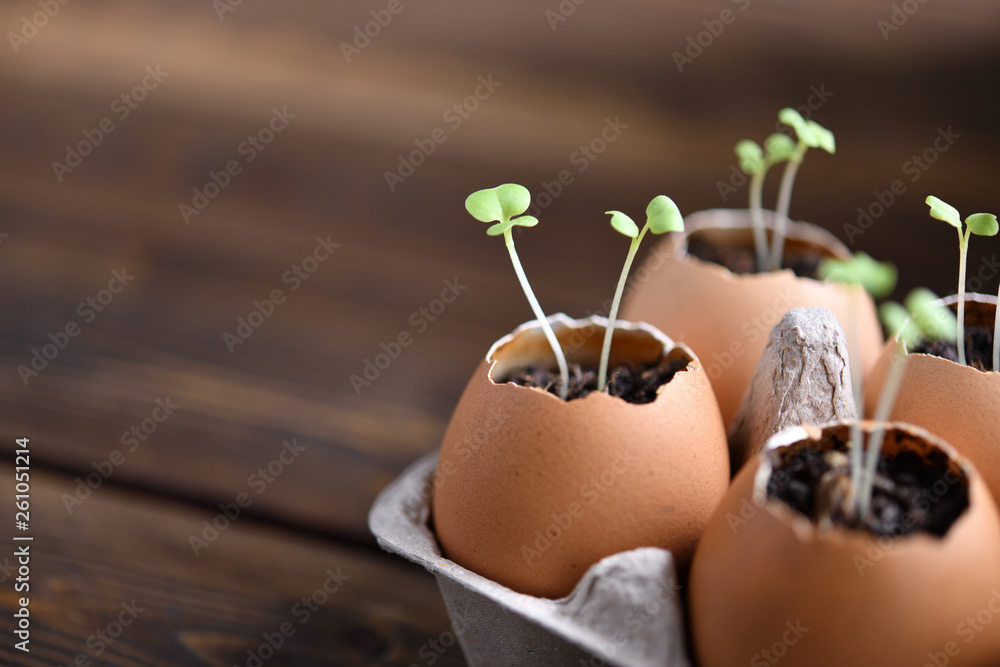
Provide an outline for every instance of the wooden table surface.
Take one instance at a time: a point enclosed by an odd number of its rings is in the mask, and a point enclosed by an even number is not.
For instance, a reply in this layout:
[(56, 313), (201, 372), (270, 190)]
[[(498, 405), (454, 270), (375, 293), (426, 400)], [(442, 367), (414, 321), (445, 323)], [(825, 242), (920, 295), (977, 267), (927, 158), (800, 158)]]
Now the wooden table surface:
[[(942, 294), (954, 289), (954, 233), (928, 219), (922, 198), (933, 191), (966, 212), (999, 210), (1000, 134), (996, 130), (999, 11), (986, 3), (929, 4), (883, 35), (891, 4), (766, 2), (484, 3), (257, 3), (249, 1), (17, 2), (0, 7), (7, 43), (0, 51), (0, 514), (0, 663), (19, 665), (247, 665), (264, 656), (268, 665), (461, 665), (460, 649), (434, 650), (450, 625), (433, 579), (419, 568), (379, 551), (365, 523), (373, 499), (409, 462), (437, 446), (465, 380), (492, 342), (531, 316), (501, 246), (461, 209), (468, 192), (507, 181), (522, 182), (537, 194), (567, 171), (572, 179), (541, 213), (542, 225), (517, 237), (522, 260), (545, 309), (584, 316), (610, 297), (627, 246), (608, 228), (603, 211), (614, 207), (638, 213), (653, 194), (670, 194), (685, 211), (744, 203), (745, 188), (727, 189), (737, 138), (765, 138), (779, 107), (813, 105), (815, 118), (838, 134), (838, 154), (808, 156), (791, 210), (901, 268), (901, 289), (924, 283)], [(30, 535), (30, 654), (14, 649), (17, 568), (13, 535)], [(30, 528), (14, 529), (15, 439), (30, 438)], [(987, 291), (997, 290), (995, 240), (975, 240), (969, 266)], [(858, 239), (845, 230), (897, 180), (905, 189)], [(367, 385), (350, 380), (403, 333), (413, 340)], [(356, 33), (379, 16), (387, 23), (366, 44)], [(438, 315), (428, 311), (445, 288), (459, 295)], [(614, 141), (592, 144), (607, 126)]]

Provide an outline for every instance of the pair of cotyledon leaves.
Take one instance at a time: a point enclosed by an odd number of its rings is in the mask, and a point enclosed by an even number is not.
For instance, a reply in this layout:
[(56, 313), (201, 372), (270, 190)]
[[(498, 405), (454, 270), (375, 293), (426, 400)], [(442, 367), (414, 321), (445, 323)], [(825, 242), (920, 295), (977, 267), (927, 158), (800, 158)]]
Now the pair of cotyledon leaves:
[[(496, 222), (486, 231), (489, 236), (498, 236), (507, 232), (514, 226), (532, 227), (538, 224), (538, 218), (528, 215), (522, 215), (530, 205), (530, 193), (525, 187), (515, 184), (506, 184), (475, 192), (468, 197), (465, 204), (468, 211), (474, 218), (482, 222)], [(666, 196), (660, 195), (653, 199), (647, 207), (647, 225), (652, 233), (660, 234), (672, 231), (683, 231), (683, 218), (676, 204)], [(641, 234), (638, 225), (627, 215), (619, 211), (607, 211), (611, 218), (611, 225), (617, 231), (628, 237), (635, 239)]]
[[(940, 304), (936, 295), (928, 289), (919, 288), (912, 291), (907, 297), (904, 305), (893, 302), (881, 304), (879, 313), (888, 330), (896, 333), (899, 339), (911, 346), (922, 339), (938, 340), (954, 342), (957, 338), (957, 317), (950, 309)], [(878, 263), (865, 253), (859, 253), (849, 260), (824, 260), (820, 266), (820, 277), (844, 283), (859, 284), (877, 299), (886, 297), (895, 286), (897, 276), (895, 267), (889, 262)], [(978, 213), (966, 217), (966, 238), (971, 234), (983, 236), (995, 236), (1000, 230), (995, 214)], [(930, 215), (949, 224), (962, 232), (962, 221), (958, 210), (935, 196), (928, 196), (925, 201), (930, 208)]]
[(905, 299), (905, 306), (895, 302), (885, 302), (879, 306), (879, 314), (888, 331), (896, 333), (897, 338), (910, 348), (921, 340), (936, 340), (948, 342), (955, 342), (957, 338), (957, 316), (948, 307), (941, 305), (937, 295), (925, 288), (916, 288)]
[[(750, 175), (758, 174), (766, 163), (774, 164), (789, 160), (800, 161), (801, 157), (796, 143), (785, 134), (778, 132), (768, 137), (763, 148), (752, 140), (742, 140), (736, 144), (735, 150), (740, 162), (740, 167), (743, 172)], [(784, 108), (778, 113), (779, 121), (791, 127), (802, 144), (810, 148), (820, 148), (833, 155), (836, 148), (834, 134), (814, 121), (805, 119), (793, 108)]]
[[(894, 302), (884, 302), (879, 307), (879, 314), (888, 331), (897, 335), (898, 339), (911, 347), (921, 340), (955, 341), (957, 316), (948, 308), (940, 304), (937, 295), (925, 288), (916, 288), (905, 298), (904, 305)], [(890, 262), (877, 262), (865, 253), (860, 253), (847, 260), (823, 259), (818, 270), (821, 278), (843, 283), (860, 285), (876, 299), (883, 299), (894, 289), (897, 278), (897, 270)]]
[(860, 252), (846, 260), (834, 259), (825, 259), (820, 262), (818, 273), (820, 278), (837, 282), (849, 284), (858, 284), (877, 300), (882, 299), (889, 295), (895, 287), (898, 275), (896, 267), (891, 262), (878, 262), (864, 252)]
[[(960, 215), (957, 209), (938, 198), (934, 196), (928, 196), (924, 201), (930, 208), (930, 215), (934, 218), (945, 222), (962, 232), (962, 224)], [(969, 216), (964, 220), (967, 227), (967, 233), (983, 236), (993, 236), (997, 234), (1000, 226), (995, 215), (984, 213), (977, 213)]]

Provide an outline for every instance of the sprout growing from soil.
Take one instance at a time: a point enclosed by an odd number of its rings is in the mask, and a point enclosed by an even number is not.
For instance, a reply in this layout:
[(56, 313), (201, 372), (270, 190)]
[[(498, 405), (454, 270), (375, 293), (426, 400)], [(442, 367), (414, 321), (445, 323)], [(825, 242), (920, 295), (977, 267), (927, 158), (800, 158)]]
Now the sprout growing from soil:
[(659, 195), (652, 200), (646, 208), (647, 220), (641, 231), (631, 217), (619, 211), (606, 211), (611, 217), (610, 223), (613, 229), (632, 239), (631, 243), (613, 300), (604, 337), (599, 368), (597, 388), (601, 389), (605, 388), (615, 322), (627, 277), (634, 258), (644, 236), (648, 231), (658, 235), (670, 232), (680, 232), (684, 230), (683, 218), (676, 204), (665, 195)]
[[(880, 306), (879, 313), (889, 332), (896, 331), (896, 341), (887, 376), (873, 418), (876, 423), (867, 446), (864, 475), (856, 497), (859, 517), (868, 517), (871, 511), (875, 475), (885, 435), (885, 427), (903, 379), (908, 359), (906, 349), (923, 339), (950, 341), (956, 334), (954, 323), (955, 315), (946, 307), (940, 304), (936, 295), (926, 289), (919, 288), (912, 291), (905, 300), (905, 307), (895, 302), (887, 302)], [(857, 441), (852, 443), (852, 451)]]
[(517, 277), (539, 324), (542, 328), (555, 356), (559, 368), (561, 380), (560, 395), (563, 400), (567, 400), (569, 380), (568, 368), (563, 351), (527, 280), (515, 249), (511, 231), (514, 226), (532, 227), (538, 224), (538, 219), (532, 216), (522, 215), (530, 206), (530, 193), (525, 187), (515, 184), (504, 184), (493, 188), (476, 191), (467, 198), (465, 204), (467, 211), (476, 219), (482, 222), (496, 222), (486, 230), (489, 236), (503, 236)]
[(771, 264), (765, 228), (762, 203), (763, 184), (767, 173), (772, 166), (791, 158), (795, 151), (795, 145), (787, 135), (780, 133), (774, 133), (766, 140), (763, 148), (752, 140), (743, 140), (737, 143), (734, 150), (739, 159), (741, 170), (751, 177), (749, 189), (749, 208), (750, 208), (758, 270), (764, 272)]
[(779, 121), (793, 129), (798, 140), (791, 155), (787, 158), (787, 162), (780, 186), (771, 253), (771, 269), (776, 270), (780, 268), (784, 249), (785, 232), (787, 225), (790, 200), (796, 174), (808, 148), (821, 148), (830, 154), (835, 154), (835, 141), (833, 133), (812, 120), (806, 120), (793, 108), (784, 108), (778, 113)]
[[(849, 260), (825, 259), (820, 262), (818, 273), (821, 278), (854, 286), (849, 292), (851, 316), (848, 323), (848, 333), (849, 348), (856, 351), (860, 349), (860, 341), (858, 333), (858, 316), (861, 306), (860, 300), (861, 288), (870, 293), (874, 299), (879, 300), (889, 295), (895, 287), (898, 274), (895, 266), (888, 262), (878, 262), (865, 253), (859, 253)], [(859, 489), (861, 484), (862, 458), (861, 448), (862, 434), (859, 414), (857, 419), (851, 424), (851, 439), (850, 458), (852, 489)], [(849, 354), (853, 392), (856, 409), (860, 411), (863, 403), (861, 358), (859, 354)]]
[[(944, 221), (958, 230), (960, 257), (957, 314), (957, 342), (958, 364), (966, 365), (964, 326), (966, 262), (969, 238), (973, 234), (984, 236), (995, 236), (998, 231), (997, 217), (991, 214), (979, 213), (968, 216), (965, 220), (966, 229), (963, 235), (960, 214), (955, 208), (934, 196), (928, 196), (924, 201), (930, 208), (931, 217)], [(1000, 364), (995, 341), (994, 346), (994, 371)]]

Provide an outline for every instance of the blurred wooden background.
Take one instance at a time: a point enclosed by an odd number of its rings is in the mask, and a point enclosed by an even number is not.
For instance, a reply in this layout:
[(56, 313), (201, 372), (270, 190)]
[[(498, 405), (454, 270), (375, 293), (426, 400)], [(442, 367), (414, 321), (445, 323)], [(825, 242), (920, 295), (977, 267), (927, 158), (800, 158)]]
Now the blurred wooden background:
[[(735, 141), (747, 137), (764, 140), (781, 106), (806, 107), (837, 135), (838, 155), (810, 154), (800, 174), (791, 211), (901, 269), (900, 293), (918, 284), (953, 292), (957, 265), (954, 232), (928, 218), (923, 198), (932, 192), (967, 212), (1000, 210), (1000, 133), (996, 131), (1000, 4), (968, 1), (943, 4), (743, 0), (703, 2), (488, 2), (259, 3), (252, 0), (35, 3), (18, 0), (0, 8), (5, 43), (0, 55), (0, 325), (0, 511), (13, 522), (13, 440), (31, 437), (33, 482), (32, 652), (29, 657), (0, 642), (0, 660), (13, 665), (69, 664), (79, 655), (113, 665), (239, 664), (338, 566), (351, 579), (267, 664), (431, 664), (427, 644), (449, 628), (432, 579), (416, 567), (379, 552), (366, 528), (366, 513), (377, 492), (414, 458), (436, 447), (465, 380), (491, 342), (531, 316), (502, 249), (461, 207), (468, 192), (513, 180), (540, 194), (567, 169), (573, 181), (545, 203), (540, 226), (518, 236), (518, 249), (544, 309), (583, 316), (609, 298), (627, 247), (606, 225), (605, 209), (640, 212), (652, 194), (670, 194), (684, 211), (745, 204), (746, 188), (728, 191)], [(306, 449), (197, 557), (188, 539), (250, 486), (253, 472), (275, 459), (292, 438)], [(222, 338), (277, 288), (288, 298), (232, 354)], [(970, 276), (989, 292), (998, 289), (997, 239), (976, 239), (970, 254)], [(100, 655), (86, 641), (133, 599), (148, 610)], [(26, 386), (17, 370), (70, 322), (82, 329)], [(63, 497), (117, 449), (125, 461), (70, 514)], [(404, 331), (414, 341), (360, 393), (349, 380)], [(234, 159), (240, 171), (188, 225), (179, 209)], [(295, 292), (282, 276), (314, 251), (319, 237), (340, 245)], [(180, 406), (132, 453), (121, 440), (167, 397)], [(245, 140), (268, 125), (276, 108), (295, 117), (249, 163)], [(439, 128), (433, 153), (391, 189), (385, 176)], [(845, 228), (881, 199), (897, 179), (906, 190), (853, 240)], [(86, 299), (100, 297), (116, 269), (136, 277), (88, 322)], [(102, 140), (71, 172), (54, 168), (86, 134)], [(15, 596), (4, 567), (0, 629), (10, 637)], [(466, 287), (440, 315), (425, 316), (447, 280)], [(619, 128), (598, 156), (581, 157), (609, 123)], [(375, 17), (384, 21), (376, 36), (345, 49)], [(132, 109), (118, 100), (145, 79), (149, 87)], [(24, 25), (47, 6), (59, 8), (34, 33)], [(435, 657), (437, 664), (463, 664), (457, 647)], [(2, 538), (0, 560), (10, 556), (14, 543)], [(108, 118), (115, 131), (94, 134)]]

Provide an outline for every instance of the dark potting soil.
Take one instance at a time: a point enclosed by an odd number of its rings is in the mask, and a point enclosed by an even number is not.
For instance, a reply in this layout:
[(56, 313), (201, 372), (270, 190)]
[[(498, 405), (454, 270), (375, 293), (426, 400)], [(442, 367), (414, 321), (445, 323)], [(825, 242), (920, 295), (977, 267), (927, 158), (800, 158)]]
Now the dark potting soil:
[(860, 522), (848, 498), (851, 485), (847, 443), (838, 441), (834, 449), (824, 452), (811, 448), (803, 448), (783, 453), (780, 463), (775, 468), (767, 487), (768, 496), (781, 500), (819, 525), (830, 524), (865, 530), (877, 536), (899, 536), (921, 531), (942, 537), (969, 505), (967, 480), (951, 472), (945, 454), (935, 449), (925, 458), (915, 453), (904, 451), (892, 457), (884, 456), (878, 465), (872, 503), (872, 516)]
[[(676, 372), (686, 369), (687, 359), (679, 359), (666, 363), (661, 360), (639, 367), (629, 364), (609, 368), (608, 377), (608, 393), (634, 404), (642, 404), (654, 402), (658, 388), (671, 380)], [(533, 366), (511, 374), (507, 381), (516, 385), (541, 388), (557, 396), (560, 394), (561, 380), (558, 370), (540, 369)], [(569, 387), (567, 400), (582, 398), (597, 390), (598, 369), (594, 368), (583, 368), (580, 364), (573, 362), (568, 364), (569, 376)]]
[[(993, 371), (993, 365), (992, 361), (994, 338), (994, 328), (986, 326), (965, 326), (965, 351), (968, 365), (982, 371)], [(928, 354), (938, 356), (956, 362), (958, 362), (957, 345), (949, 342), (933, 341), (921, 341), (911, 352)]]
[[(751, 248), (728, 246), (721, 246), (695, 237), (690, 239), (688, 243), (688, 254), (704, 261), (712, 262), (725, 267), (735, 274), (759, 273), (755, 249)], [(783, 257), (782, 268), (791, 270), (800, 277), (816, 278), (818, 273), (818, 265), (823, 256), (818, 253), (806, 252), (786, 252)]]

